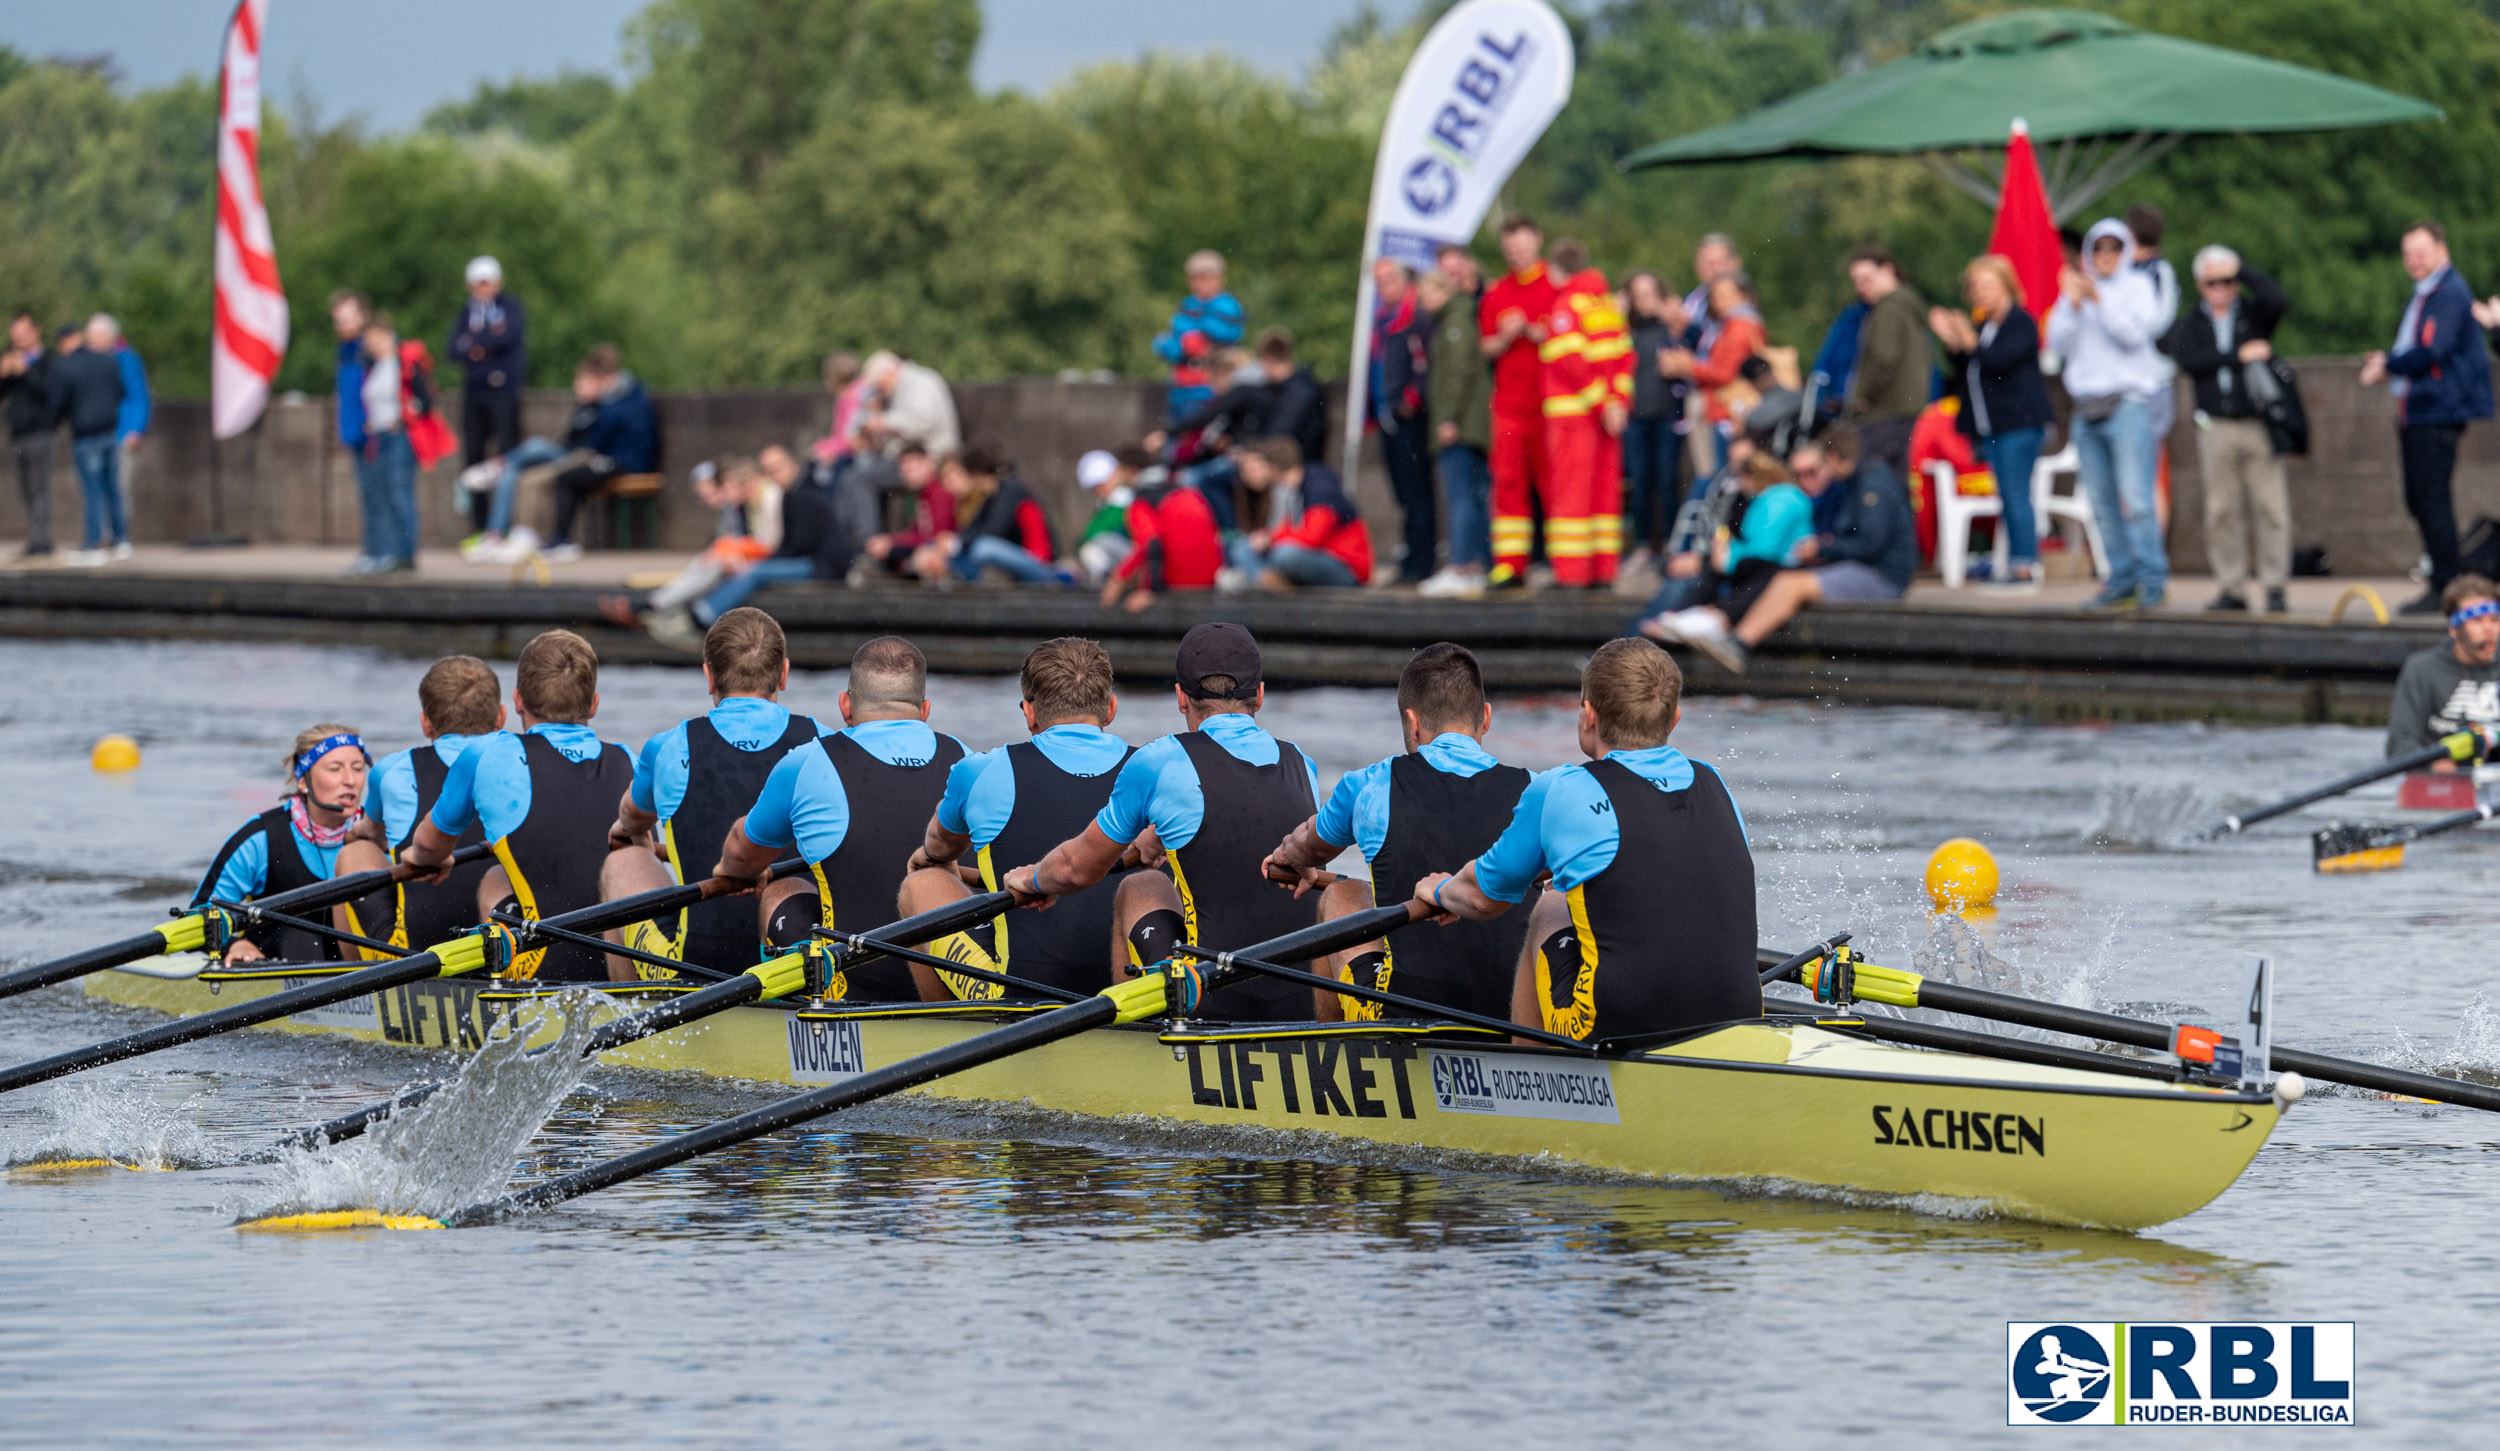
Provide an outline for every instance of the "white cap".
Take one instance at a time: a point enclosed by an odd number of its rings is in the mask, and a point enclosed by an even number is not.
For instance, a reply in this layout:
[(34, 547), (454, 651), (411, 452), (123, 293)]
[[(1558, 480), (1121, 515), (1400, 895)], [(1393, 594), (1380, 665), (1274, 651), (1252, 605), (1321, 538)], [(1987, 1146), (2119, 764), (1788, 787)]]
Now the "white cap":
[(465, 277), (467, 284), (473, 285), (483, 282), (500, 283), (504, 276), (499, 260), (490, 255), (482, 255), (473, 259), (467, 264)]
[(1112, 478), (1118, 468), (1117, 459), (1109, 452), (1097, 449), (1089, 451), (1079, 458), (1076, 468), (1076, 477), (1080, 486), (1089, 490), (1102, 486)]

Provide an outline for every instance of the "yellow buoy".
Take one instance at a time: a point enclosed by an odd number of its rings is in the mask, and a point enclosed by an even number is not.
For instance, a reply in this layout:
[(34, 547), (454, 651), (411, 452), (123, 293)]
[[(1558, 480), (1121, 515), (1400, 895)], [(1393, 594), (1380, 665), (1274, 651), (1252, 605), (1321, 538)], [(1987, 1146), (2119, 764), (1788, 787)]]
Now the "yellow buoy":
[(1938, 845), (1925, 866), (1925, 885), (1933, 907), (1939, 912), (1957, 912), (1993, 906), (1999, 887), (1999, 869), (1990, 850), (1973, 838), (1957, 837)]
[(91, 768), (98, 773), (119, 773), (138, 769), (141, 764), (141, 753), (137, 742), (127, 735), (111, 734), (100, 739), (91, 750)]

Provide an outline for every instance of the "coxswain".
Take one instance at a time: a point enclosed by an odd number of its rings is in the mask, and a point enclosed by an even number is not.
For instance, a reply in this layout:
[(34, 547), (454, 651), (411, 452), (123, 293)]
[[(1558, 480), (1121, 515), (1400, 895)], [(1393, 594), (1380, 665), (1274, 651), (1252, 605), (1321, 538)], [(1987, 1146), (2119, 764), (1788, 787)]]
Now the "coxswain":
[[(808, 865), (807, 875), (769, 882), (759, 894), (762, 941), (776, 951), (804, 944), (817, 927), (860, 933), (892, 922), (906, 868), (945, 789), (950, 769), (967, 754), (961, 742), (928, 726), (927, 661), (915, 645), (890, 635), (865, 642), (852, 657), (847, 687), (837, 700), (845, 728), (823, 736), (814, 748), (792, 751), (772, 768), (755, 802), (729, 832), (713, 874), (756, 881), (793, 846)], [(915, 1001), (919, 994), (908, 964), (886, 959), (851, 969), (842, 996), (858, 1001)]]
[[(791, 752), (812, 744), (825, 732), (818, 722), (776, 703), (790, 676), (784, 631), (767, 612), (743, 605), (720, 614), (702, 637), (703, 671), (712, 709), (649, 738), (636, 756), (631, 787), (618, 803), (599, 886), (606, 901), (682, 884), (689, 871), (706, 873), (719, 858), (731, 826), (754, 804), (773, 768)], [(674, 916), (610, 930), (611, 941), (724, 972), (744, 972), (759, 960), (755, 903), (740, 897), (722, 897), (694, 905)], [(612, 980), (675, 976), (671, 971), (611, 955), (607, 967)]]
[(1539, 774), (1527, 787), (1499, 841), (1454, 875), (1434, 873), (1417, 882), (1413, 898), (1434, 916), (1482, 921), (1507, 913), (1549, 872), (1553, 887), (1533, 908), (1513, 991), (1511, 1020), (1589, 1042), (1666, 1033), (1759, 1016), (1754, 869), (1742, 816), (1715, 769), (1689, 759), (1666, 742), (1680, 718), (1681, 673), (1670, 657), (1644, 639), (1618, 639), (1601, 646), (1584, 669), (1577, 740), (1588, 761)]
[[(522, 731), (499, 730), (474, 742), (452, 767), (433, 808), (420, 822), (401, 858), (421, 866), (440, 866), (474, 824), (480, 829), (497, 863), (480, 878), (472, 922), (488, 922), (498, 912), (535, 921), (596, 905), (613, 804), (631, 783), (632, 758), (623, 747), (600, 739), (589, 723), (599, 709), (597, 656), (588, 642), (570, 631), (550, 630), (535, 637), (519, 653), (513, 701)], [(518, 954), (510, 969), (514, 976), (550, 981), (605, 980), (605, 955), (578, 943), (553, 943)]]
[[(2441, 591), (2441, 607), (2448, 620), (2448, 642), (2417, 651), (2404, 662), (2393, 693), (2385, 743), (2386, 757), (2414, 753), (2471, 725), (2500, 726), (2500, 590), (2488, 577), (2462, 573)], [(2455, 761), (2441, 760), (2427, 768), (2441, 773), (2459, 769)]]
[[(1370, 884), (1344, 878), (1322, 888), (1322, 921), (1372, 907), (1374, 899), (1404, 902), (1425, 875), (1459, 868), (1495, 844), (1531, 779), (1526, 769), (1502, 764), (1481, 744), (1493, 718), (1476, 657), (1463, 646), (1441, 641), (1418, 652), (1401, 671), (1397, 691), (1404, 751), (1343, 776), (1319, 811), (1295, 828), (1262, 865), (1269, 878), (1301, 877), (1300, 891), (1320, 887), (1319, 870), (1349, 846), (1359, 847), (1371, 870)], [(1528, 914), (1510, 911), (1488, 921), (1399, 928), (1381, 943), (1352, 948), (1328, 969), (1345, 980), (1488, 1016), (1507, 1018)], [(1376, 1004), (1314, 989), (1319, 1019), (1377, 1019), (1385, 1014)]]
[[(1125, 860), (1170, 871), (1133, 871), (1118, 887), (1114, 908), (1113, 974), (1123, 980), (1171, 957), (1176, 942), (1234, 949), (1314, 925), (1318, 903), (1264, 878), (1260, 864), (1276, 842), (1314, 810), (1317, 772), (1306, 754), (1262, 729), (1255, 718), (1264, 701), (1259, 648), (1248, 630), (1236, 623), (1212, 622), (1194, 626), (1183, 639), (1176, 660), (1176, 703), (1186, 728), (1140, 748), (1120, 771), (1105, 805), (1081, 833), (1059, 844), (1039, 861), (1013, 869), (1001, 885), (1031, 905), (1091, 888)], [(1306, 1021), (1311, 1001), (1305, 988), (1256, 975), (1210, 994), (1199, 1011), (1208, 1019), (1236, 1021)]]
[[(1031, 739), (958, 761), (904, 881), (897, 907), (903, 917), (935, 909), (979, 889), (994, 890), (1009, 867), (1037, 861), (1055, 845), (1082, 832), (1107, 803), (1119, 770), (1134, 752), (1108, 729), (1118, 714), (1111, 662), (1099, 643), (1064, 636), (1045, 642), (1027, 656), (1020, 675), (1023, 717)], [(1017, 912), (931, 945), (929, 952), (984, 969), (1091, 995), (1109, 986), (1114, 902), (1119, 872), (1038, 912)], [(1009, 996), (1000, 985), (914, 965), (912, 972), (924, 1001)]]
[[(474, 741), (502, 729), (507, 719), (499, 679), (483, 660), (459, 654), (436, 661), (420, 680), (418, 725), (428, 744), (393, 753), (375, 763), (370, 777), (368, 814), (354, 837), (339, 852), (339, 875), (380, 869), (400, 859), (419, 823), (437, 803), (452, 767)], [(477, 924), (477, 888), (492, 862), (480, 860), (454, 867), (442, 882), (408, 879), (353, 905), (352, 930), (413, 950), (440, 943)], [(484, 839), (474, 822), (454, 845), (462, 848)]]
[[(228, 839), (211, 862), (191, 903), (196, 909), (213, 901), (242, 902), (311, 885), (339, 875), (339, 853), (362, 816), (371, 758), (353, 726), (325, 722), (300, 732), (285, 760), (286, 784), (283, 802), (254, 817)], [(225, 955), (228, 964), (274, 957), (282, 961), (336, 960), (341, 954), (335, 941), (298, 929), (262, 923), (236, 934)]]

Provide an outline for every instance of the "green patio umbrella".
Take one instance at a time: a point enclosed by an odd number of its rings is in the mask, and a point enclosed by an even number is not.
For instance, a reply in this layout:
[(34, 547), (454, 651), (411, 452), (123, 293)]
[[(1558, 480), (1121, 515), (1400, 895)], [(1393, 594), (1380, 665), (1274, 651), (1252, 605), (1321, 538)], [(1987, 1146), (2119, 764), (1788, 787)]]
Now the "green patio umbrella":
[(2318, 131), (2438, 119), (2443, 113), (2425, 102), (2337, 75), (2134, 28), (2102, 14), (2045, 8), (2001, 13), (1949, 28), (1893, 64), (1836, 80), (1731, 122), (1652, 145), (1623, 159), (1623, 169), (1785, 157), (1872, 153), (1910, 155), (1988, 206), (1997, 203), (1996, 180), (1953, 153), (2002, 150), (2013, 120), (2024, 119), (2043, 156), (2052, 209), (2061, 222), (2193, 134)]

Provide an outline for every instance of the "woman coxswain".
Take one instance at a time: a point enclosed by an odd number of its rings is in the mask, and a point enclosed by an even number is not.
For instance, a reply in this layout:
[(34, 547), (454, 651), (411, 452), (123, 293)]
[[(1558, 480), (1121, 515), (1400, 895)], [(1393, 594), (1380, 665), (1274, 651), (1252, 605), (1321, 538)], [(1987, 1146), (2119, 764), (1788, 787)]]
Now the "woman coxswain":
[[(300, 732), (286, 758), (287, 786), (283, 802), (252, 818), (228, 839), (209, 866), (191, 903), (195, 908), (213, 901), (243, 902), (325, 881), (336, 875), (339, 851), (362, 818), (371, 759), (363, 742), (352, 726), (326, 722)], [(228, 964), (274, 957), (286, 961), (335, 960), (341, 955), (335, 942), (298, 929), (264, 924), (237, 934), (225, 954)], [(354, 931), (352, 920), (338, 924)]]

